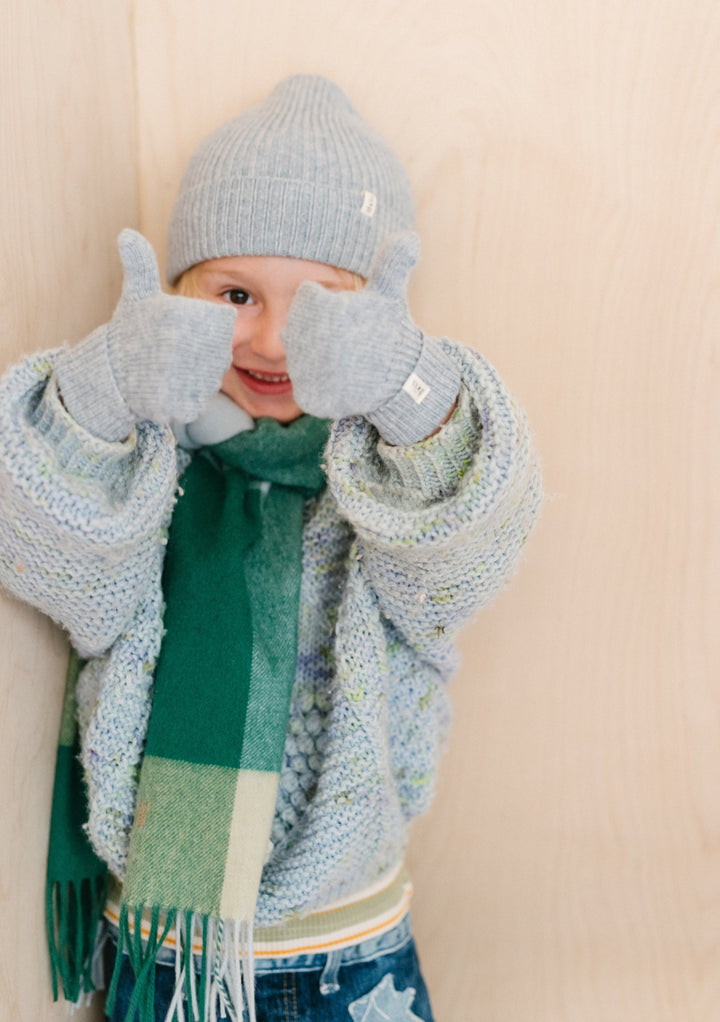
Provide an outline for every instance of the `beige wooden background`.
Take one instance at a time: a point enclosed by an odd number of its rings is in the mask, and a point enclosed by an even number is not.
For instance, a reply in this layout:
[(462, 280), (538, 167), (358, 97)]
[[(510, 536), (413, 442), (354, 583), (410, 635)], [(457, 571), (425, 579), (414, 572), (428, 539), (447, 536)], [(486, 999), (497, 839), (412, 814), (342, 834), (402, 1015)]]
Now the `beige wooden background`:
[[(140, 226), (163, 253), (164, 227), (183, 162), (202, 135), (292, 71), (319, 71), (337, 79), (404, 157), (416, 188), (424, 250), (411, 294), (415, 316), (428, 330), (454, 335), (489, 355), (529, 411), (543, 457), (548, 503), (517, 580), (465, 634), (463, 671), (454, 684), (456, 723), (435, 808), (416, 828), (412, 850), (417, 935), (439, 1022), (716, 1022), (720, 1017), (720, 411), (720, 7), (712, 0), (269, 0), (5, 0), (0, 47), (0, 361), (80, 337), (112, 310), (120, 278), (113, 240), (122, 225)], [(0, 867), (0, 1018), (33, 1022), (65, 1017), (50, 1005), (42, 936), (43, 860), (65, 644), (52, 625), (7, 599), (0, 603), (2, 749)]]

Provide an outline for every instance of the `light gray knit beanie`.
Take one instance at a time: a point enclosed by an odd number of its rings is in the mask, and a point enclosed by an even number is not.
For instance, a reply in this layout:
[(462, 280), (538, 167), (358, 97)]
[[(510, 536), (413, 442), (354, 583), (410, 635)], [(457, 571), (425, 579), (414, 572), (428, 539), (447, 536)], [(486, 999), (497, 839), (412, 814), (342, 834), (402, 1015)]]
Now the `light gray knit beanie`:
[(361, 118), (339, 86), (321, 76), (295, 75), (281, 81), (266, 100), (223, 125), (203, 141), (192, 156), (182, 181), (169, 226), (167, 278), (172, 285), (187, 268), (206, 259), (237, 255), (280, 255), (319, 261), (367, 276), (375, 254), (388, 234), (414, 226), (414, 205), (409, 180), (402, 164), (379, 133)]

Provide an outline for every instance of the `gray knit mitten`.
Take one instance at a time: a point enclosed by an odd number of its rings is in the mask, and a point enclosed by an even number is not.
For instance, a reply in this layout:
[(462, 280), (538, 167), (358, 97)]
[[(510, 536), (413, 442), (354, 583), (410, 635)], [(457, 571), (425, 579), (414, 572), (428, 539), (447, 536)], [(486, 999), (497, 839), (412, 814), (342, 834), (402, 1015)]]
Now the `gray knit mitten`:
[(57, 361), (56, 376), (63, 403), (76, 422), (99, 438), (113, 442), (127, 437), (135, 423), (146, 419), (164, 425), (172, 419), (182, 422), (194, 421), (220, 385), (223, 375), (232, 363), (232, 341), (237, 315), (231, 306), (162, 292), (156, 258), (150, 243), (140, 234), (127, 228), (119, 235), (118, 246), (124, 269), (123, 292), (110, 322), (98, 328), (75, 347), (64, 352)]
[(431, 434), (450, 411), (459, 391), (460, 372), (435, 339), (425, 335), (411, 319), (406, 298), (408, 279), (418, 257), (418, 238), (413, 232), (402, 232), (388, 239), (374, 261), (366, 287), (359, 291), (332, 292), (314, 282), (303, 282), (296, 291), (282, 335), (295, 399), (304, 412), (333, 419), (361, 414), (374, 424), (386, 442), (398, 445), (413, 444)]

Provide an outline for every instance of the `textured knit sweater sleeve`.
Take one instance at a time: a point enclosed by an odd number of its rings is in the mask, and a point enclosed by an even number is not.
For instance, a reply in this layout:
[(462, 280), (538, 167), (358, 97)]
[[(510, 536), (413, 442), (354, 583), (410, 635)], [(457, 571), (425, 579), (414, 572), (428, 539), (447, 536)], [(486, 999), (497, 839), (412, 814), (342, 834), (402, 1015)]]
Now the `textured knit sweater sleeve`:
[(67, 629), (74, 647), (84, 656), (98, 655), (108, 649), (127, 626), (157, 572), (176, 483), (175, 447), (169, 430), (143, 422), (125, 442), (111, 443), (96, 439), (75, 423), (61, 403), (52, 373), (56, 352), (35, 356), (8, 370), (0, 381), (0, 584), (20, 599), (42, 611)]
[(449, 647), (459, 628), (478, 609), (492, 599), (515, 570), (523, 546), (537, 516), (541, 501), (540, 475), (525, 416), (491, 365), (480, 354), (445, 340), (442, 346), (461, 367), (462, 383), (457, 409), (439, 432), (424, 441), (407, 447), (393, 447), (383, 442), (364, 418), (347, 419), (335, 424), (328, 449), (328, 480), (342, 515), (351, 523), (358, 537), (356, 556), (376, 593), (383, 617), (412, 645), (440, 667), (447, 666)]

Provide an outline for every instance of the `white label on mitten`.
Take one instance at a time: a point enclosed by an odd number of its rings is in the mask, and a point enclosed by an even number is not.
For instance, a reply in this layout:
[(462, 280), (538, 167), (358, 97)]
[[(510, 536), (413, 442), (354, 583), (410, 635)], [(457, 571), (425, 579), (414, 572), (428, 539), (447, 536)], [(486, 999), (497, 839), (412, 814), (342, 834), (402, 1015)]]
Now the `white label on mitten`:
[(420, 404), (425, 399), (429, 393), (431, 388), (418, 376), (413, 371), (402, 386), (402, 390), (409, 394), (416, 404)]
[(377, 198), (375, 194), (367, 190), (363, 192), (363, 203), (361, 209), (361, 213), (369, 217), (373, 216), (377, 207)]

